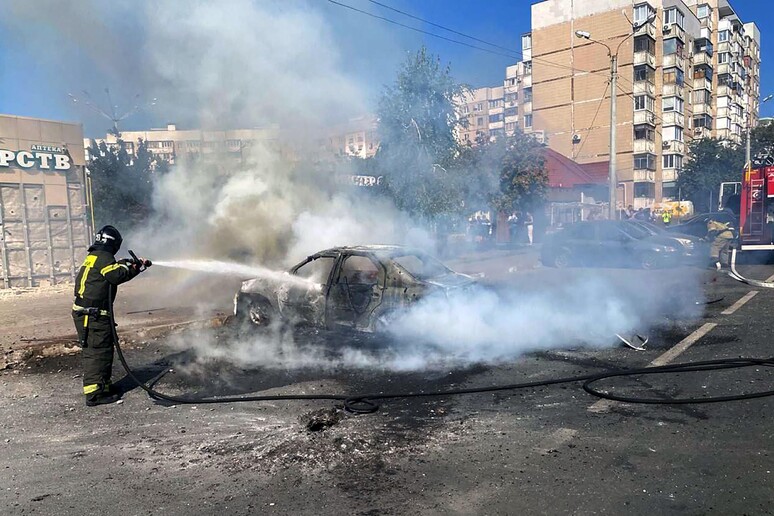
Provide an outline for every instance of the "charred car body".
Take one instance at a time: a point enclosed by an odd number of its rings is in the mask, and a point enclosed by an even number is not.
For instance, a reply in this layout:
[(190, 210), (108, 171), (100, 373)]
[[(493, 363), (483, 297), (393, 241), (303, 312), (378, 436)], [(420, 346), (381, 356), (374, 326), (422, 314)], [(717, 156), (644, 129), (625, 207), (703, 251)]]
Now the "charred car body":
[(278, 320), (330, 329), (350, 329), (369, 332), (382, 330), (391, 318), (417, 301), (430, 295), (445, 294), (471, 287), (475, 283), (471, 277), (452, 271), (436, 259), (420, 251), (399, 246), (357, 246), (333, 248), (316, 253), (293, 267), (280, 279), (257, 278), (244, 281), (240, 290), (235, 297), (235, 314), (238, 319), (262, 326)]

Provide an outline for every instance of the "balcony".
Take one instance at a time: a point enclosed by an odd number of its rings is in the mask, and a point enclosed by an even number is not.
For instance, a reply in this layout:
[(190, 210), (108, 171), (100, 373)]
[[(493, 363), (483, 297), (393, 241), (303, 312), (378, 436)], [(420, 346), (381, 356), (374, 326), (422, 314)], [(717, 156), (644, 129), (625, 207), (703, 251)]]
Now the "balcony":
[(684, 115), (681, 113), (673, 111), (663, 112), (662, 119), (662, 126), (677, 126), (684, 127)]
[(644, 25), (637, 29), (634, 33), (635, 36), (643, 35), (647, 35), (654, 39), (656, 38), (656, 33), (655, 24), (652, 22)]
[(662, 181), (667, 182), (676, 181), (678, 176), (677, 171), (676, 169), (663, 169), (662, 172)]
[(648, 110), (639, 110), (634, 112), (633, 121), (634, 125), (647, 124), (655, 127), (655, 115), (652, 111)]
[(647, 65), (651, 67), (651, 68), (655, 68), (655, 56), (651, 53), (647, 51), (640, 51), (634, 53), (633, 62), (634, 65)]
[(655, 142), (643, 139), (633, 140), (633, 153), (648, 153), (655, 154)]
[(664, 37), (668, 37), (675, 36), (682, 40), (684, 42), (686, 41), (685, 36), (685, 31), (675, 23), (667, 24), (662, 27), (662, 32)]
[(532, 101), (527, 101), (529, 102), (524, 102), (521, 106), (522, 109), (524, 114), (531, 114), (532, 112)]
[(662, 94), (664, 97), (675, 96), (679, 97), (684, 100), (684, 86), (674, 83), (670, 83), (668, 84), (664, 84), (662, 88)]
[(707, 17), (700, 19), (701, 27), (709, 29), (709, 31), (712, 31), (714, 27), (713, 21), (711, 16), (707, 16)]
[(633, 181), (638, 182), (655, 182), (655, 171), (648, 170), (644, 169), (635, 169), (633, 172)]
[(633, 94), (644, 94), (655, 95), (655, 86), (652, 82), (646, 81), (635, 81), (633, 84)]
[(685, 59), (681, 56), (677, 54), (668, 54), (663, 57), (663, 67), (666, 68), (676, 66), (682, 70), (685, 70)]
[(725, 42), (719, 42), (717, 46), (716, 52), (718, 53), (722, 53), (729, 52), (732, 50), (728, 41), (723, 41)]
[(701, 115), (706, 114), (711, 115), (711, 109), (712, 109), (710, 104), (702, 103), (695, 103), (693, 106), (693, 115)]
[(531, 73), (528, 75), (524, 75), (521, 79), (522, 85), (525, 89), (532, 86), (532, 74)]
[(722, 75), (729, 74), (730, 70), (729, 63), (719, 63), (717, 66), (717, 75)]
[(695, 66), (702, 65), (706, 65), (712, 68), (712, 57), (705, 52), (699, 52), (693, 56), (693, 63)]
[(672, 153), (685, 154), (685, 146), (684, 142), (682, 142), (675, 140), (666, 140), (662, 142), (662, 151)]

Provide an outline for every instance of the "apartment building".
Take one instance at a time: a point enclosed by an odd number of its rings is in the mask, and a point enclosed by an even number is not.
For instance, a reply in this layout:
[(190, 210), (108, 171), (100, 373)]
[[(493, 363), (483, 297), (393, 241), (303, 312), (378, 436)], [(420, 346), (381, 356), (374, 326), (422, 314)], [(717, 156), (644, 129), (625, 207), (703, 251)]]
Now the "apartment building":
[[(212, 155), (221, 158), (225, 156), (240, 159), (249, 147), (259, 142), (271, 144), (278, 144), (278, 129), (274, 127), (255, 129), (239, 129), (220, 131), (208, 131), (197, 129), (180, 130), (175, 124), (169, 124), (164, 128), (160, 128), (141, 131), (121, 131), (121, 138), (124, 142), (125, 147), (130, 154), (135, 154), (138, 141), (142, 139), (151, 153), (162, 157), (171, 163), (178, 157), (190, 154), (200, 156)], [(117, 145), (117, 136), (108, 133), (104, 139), (96, 139), (97, 143), (105, 143), (108, 147)], [(89, 150), (92, 139), (83, 139), (87, 162), (90, 158)]]
[[(619, 206), (648, 207), (659, 201), (676, 199), (679, 195), (675, 181), (686, 159), (686, 143), (697, 137), (725, 138), (740, 143), (747, 128), (757, 124), (759, 101), (760, 34), (754, 23), (742, 23), (727, 0), (545, 0), (532, 6), (532, 31), (529, 40), (522, 38), (522, 48), (530, 47), (525, 56), (523, 77), (530, 76), (531, 106), (520, 106), (525, 117), (531, 115), (531, 130), (543, 132), (549, 147), (579, 163), (594, 166), (609, 161), (610, 95), (616, 95), (616, 157)], [(610, 92), (610, 51), (617, 55), (618, 87), (616, 92)], [(633, 32), (632, 23), (639, 28)]]
[(373, 115), (367, 115), (353, 118), (344, 123), (333, 126), (329, 129), (327, 140), (322, 146), (337, 155), (355, 157), (366, 159), (374, 156), (379, 148), (378, 126), (377, 117)]

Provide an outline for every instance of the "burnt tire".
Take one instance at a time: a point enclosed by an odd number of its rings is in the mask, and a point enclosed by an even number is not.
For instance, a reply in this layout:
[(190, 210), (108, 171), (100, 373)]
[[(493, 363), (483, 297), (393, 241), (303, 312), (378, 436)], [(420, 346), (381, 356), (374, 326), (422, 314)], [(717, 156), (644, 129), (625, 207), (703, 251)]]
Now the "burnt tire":
[(237, 320), (241, 323), (261, 327), (267, 327), (274, 321), (276, 314), (270, 303), (265, 299), (259, 297), (249, 296), (245, 296), (240, 298), (237, 310)]

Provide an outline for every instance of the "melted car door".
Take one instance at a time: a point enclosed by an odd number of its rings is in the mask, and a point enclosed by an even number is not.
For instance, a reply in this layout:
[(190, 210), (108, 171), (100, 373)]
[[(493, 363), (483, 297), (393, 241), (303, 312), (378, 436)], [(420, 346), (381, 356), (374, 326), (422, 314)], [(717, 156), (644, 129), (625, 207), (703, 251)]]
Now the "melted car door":
[(328, 296), (328, 306), (327, 310), (329, 327), (346, 326), (360, 329), (369, 328), (373, 311), (381, 303), (384, 288), (385, 278), (384, 268), (376, 259), (365, 255), (350, 255), (344, 257), (334, 276)]
[(288, 281), (282, 287), (278, 296), (281, 309), (285, 318), (296, 323), (307, 323), (322, 327), (325, 323), (325, 298), (332, 269), (335, 262), (336, 256), (321, 255), (323, 256), (313, 256), (303, 263), (291, 270), (291, 275), (308, 280), (304, 282), (296, 281)]

